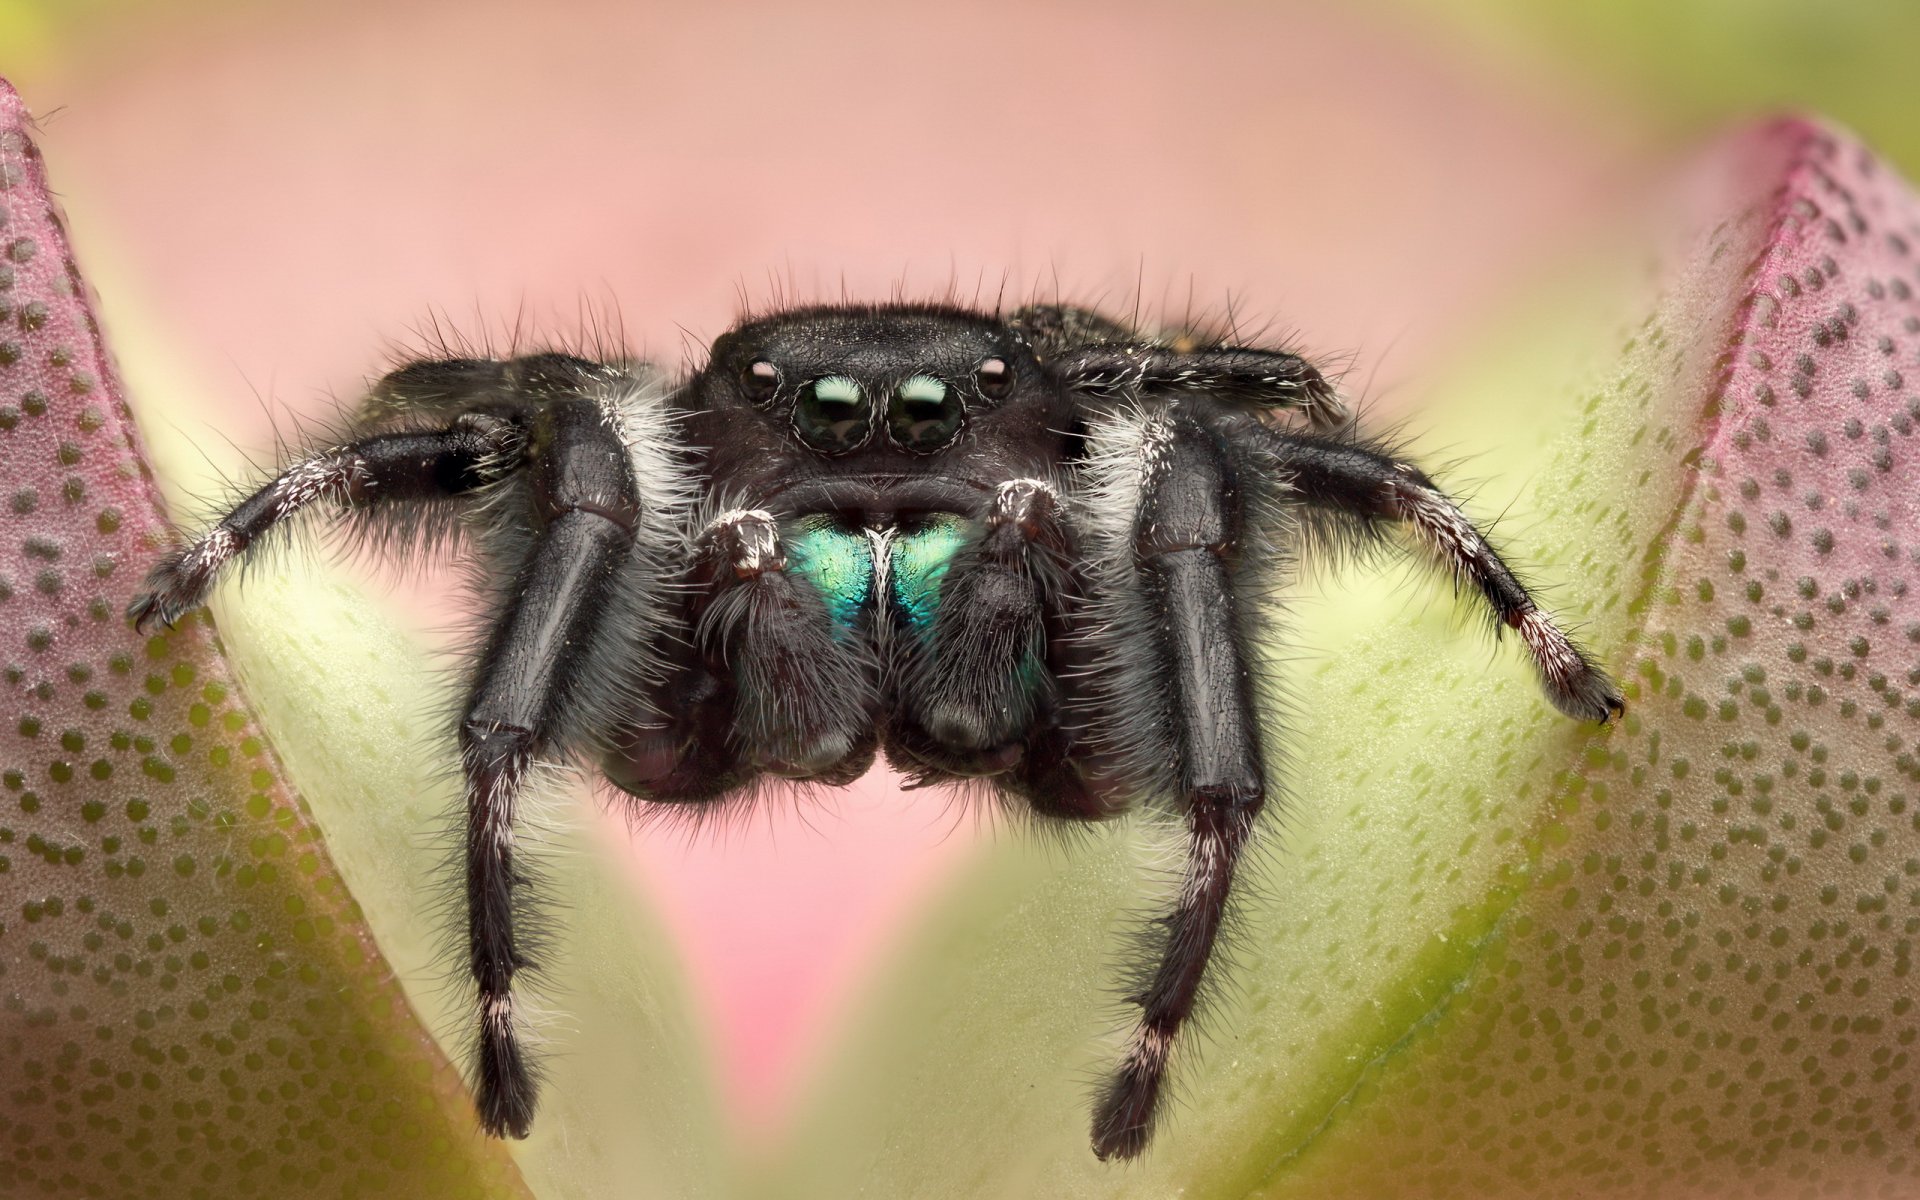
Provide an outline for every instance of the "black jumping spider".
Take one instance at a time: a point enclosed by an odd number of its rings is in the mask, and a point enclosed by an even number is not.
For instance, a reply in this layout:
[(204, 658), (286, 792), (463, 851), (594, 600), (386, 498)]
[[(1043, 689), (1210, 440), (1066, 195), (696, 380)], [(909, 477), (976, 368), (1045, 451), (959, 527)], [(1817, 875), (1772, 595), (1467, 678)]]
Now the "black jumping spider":
[(708, 804), (770, 776), (840, 785), (860, 777), (879, 754), (921, 783), (979, 779), (1046, 819), (1093, 822), (1145, 802), (1170, 806), (1188, 828), (1185, 878), (1131, 999), (1141, 1009), (1129, 1043), (1095, 1107), (1092, 1144), (1100, 1157), (1136, 1157), (1149, 1141), (1173, 1042), (1195, 1008), (1241, 856), (1269, 791), (1263, 749), (1279, 734), (1256, 668), (1267, 596), (1300, 548), (1367, 546), (1398, 530), (1519, 633), (1553, 703), (1570, 716), (1604, 722), (1624, 708), (1618, 689), (1535, 602), (1472, 523), (1420, 470), (1357, 434), (1331, 383), (1297, 354), (1179, 338), (1157, 340), (1088, 310), (1040, 305), (1004, 317), (940, 306), (804, 307), (747, 322), (717, 340), (705, 367), (677, 383), (636, 362), (600, 363), (565, 354), (411, 362), (381, 379), (342, 443), (297, 458), (190, 545), (163, 558), (129, 611), (136, 624), (171, 622), (201, 603), (217, 572), (281, 522), (321, 500), (342, 508), (381, 546), (400, 552), (462, 532), (471, 537), (494, 623), (477, 655), (458, 730), (467, 795), (465, 858), (470, 967), (478, 988), (474, 1074), (480, 1119), (492, 1135), (527, 1134), (536, 1092), (510, 985), (533, 961), (524, 932), (528, 880), (514, 848), (515, 807), (530, 763), (591, 753), (612, 785), (650, 804)]

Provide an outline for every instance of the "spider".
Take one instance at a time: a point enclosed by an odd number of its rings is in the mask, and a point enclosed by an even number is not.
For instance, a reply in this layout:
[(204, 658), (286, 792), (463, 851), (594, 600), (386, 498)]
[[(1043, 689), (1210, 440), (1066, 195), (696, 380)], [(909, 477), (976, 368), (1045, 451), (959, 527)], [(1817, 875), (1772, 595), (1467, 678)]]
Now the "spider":
[(218, 573), (300, 512), (325, 502), (381, 547), (403, 553), (464, 532), (471, 540), (489, 621), (456, 728), (465, 788), (464, 863), (468, 961), (476, 988), (472, 1079), (481, 1126), (493, 1136), (528, 1134), (538, 1085), (512, 984), (538, 960), (527, 939), (528, 869), (515, 844), (515, 812), (531, 763), (592, 754), (610, 785), (648, 805), (711, 806), (774, 779), (846, 785), (882, 755), (916, 784), (979, 782), (1048, 822), (1104, 821), (1143, 803), (1164, 806), (1184, 822), (1185, 871), (1129, 1000), (1138, 1010), (1129, 1040), (1094, 1104), (1091, 1147), (1101, 1159), (1139, 1156), (1152, 1135), (1175, 1042), (1197, 1007), (1241, 859), (1269, 795), (1277, 713), (1258, 658), (1273, 589), (1288, 577), (1296, 550), (1368, 548), (1397, 532), (1517, 633), (1551, 701), (1568, 716), (1605, 723), (1625, 710), (1619, 689), (1518, 582), (1483, 534), (1423, 471), (1360, 433), (1329, 379), (1301, 355), (1185, 335), (1154, 336), (1085, 308), (1036, 304), (1003, 316), (945, 305), (811, 306), (748, 319), (716, 340), (706, 363), (679, 382), (644, 364), (549, 352), (497, 361), (457, 356), (409, 362), (380, 379), (341, 442), (297, 456), (193, 541), (161, 559), (128, 610), (136, 626), (173, 622), (201, 603)]

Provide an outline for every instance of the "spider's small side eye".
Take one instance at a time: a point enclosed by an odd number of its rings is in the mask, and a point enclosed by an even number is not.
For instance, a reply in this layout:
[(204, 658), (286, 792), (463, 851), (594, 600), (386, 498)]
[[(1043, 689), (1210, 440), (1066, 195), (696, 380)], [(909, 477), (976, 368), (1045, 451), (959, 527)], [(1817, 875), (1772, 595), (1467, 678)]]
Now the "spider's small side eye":
[(751, 403), (761, 404), (771, 400), (778, 392), (782, 376), (777, 367), (769, 361), (762, 359), (754, 361), (741, 371), (740, 385), (744, 394)]
[(929, 375), (914, 375), (899, 385), (888, 405), (888, 428), (893, 441), (904, 449), (917, 453), (929, 453), (945, 447), (958, 435), (964, 415), (964, 406), (959, 396), (944, 381)]
[(1011, 390), (1014, 380), (1014, 373), (1006, 361), (998, 357), (985, 359), (975, 370), (975, 382), (982, 395), (990, 399), (997, 400), (1005, 398)]
[(793, 426), (802, 441), (812, 448), (826, 454), (837, 454), (857, 448), (869, 438), (872, 422), (872, 411), (857, 382), (845, 376), (829, 376), (806, 383), (800, 388), (793, 412)]

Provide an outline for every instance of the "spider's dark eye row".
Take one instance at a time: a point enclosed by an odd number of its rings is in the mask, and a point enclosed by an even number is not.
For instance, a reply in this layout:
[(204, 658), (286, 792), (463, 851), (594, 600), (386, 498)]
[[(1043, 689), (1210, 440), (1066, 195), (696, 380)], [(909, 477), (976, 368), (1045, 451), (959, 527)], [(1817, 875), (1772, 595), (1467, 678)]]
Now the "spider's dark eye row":
[(871, 429), (872, 412), (857, 382), (850, 378), (836, 375), (811, 381), (800, 388), (793, 414), (793, 426), (803, 442), (822, 453), (833, 454), (851, 450), (866, 442)]
[[(844, 453), (865, 444), (872, 432), (874, 411), (856, 380), (836, 374), (811, 381), (799, 387), (792, 416), (794, 431), (807, 446), (826, 454)], [(898, 384), (886, 406), (887, 434), (896, 445), (913, 453), (933, 453), (954, 442), (964, 421), (965, 409), (961, 396), (943, 380), (928, 374), (917, 374)]]
[(755, 360), (741, 371), (740, 386), (747, 399), (752, 403), (759, 404), (769, 401), (777, 394), (781, 380), (780, 372), (774, 364), (765, 360)]
[(1006, 361), (998, 357), (987, 358), (975, 369), (975, 384), (985, 397), (995, 400), (1004, 399), (1010, 391), (1014, 380), (1014, 373)]
[(927, 453), (944, 447), (957, 437), (965, 411), (961, 398), (943, 381), (931, 375), (914, 375), (899, 385), (889, 403), (888, 412), (889, 433), (896, 444), (912, 452)]

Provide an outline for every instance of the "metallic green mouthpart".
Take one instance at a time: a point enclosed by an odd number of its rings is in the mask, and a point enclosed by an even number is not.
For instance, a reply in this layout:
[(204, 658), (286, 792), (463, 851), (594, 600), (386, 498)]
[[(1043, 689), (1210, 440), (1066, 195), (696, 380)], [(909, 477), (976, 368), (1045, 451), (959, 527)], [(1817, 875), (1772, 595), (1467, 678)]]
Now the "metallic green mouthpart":
[(804, 518), (784, 537), (790, 571), (807, 577), (821, 593), (836, 624), (843, 630), (850, 630), (858, 613), (871, 599), (874, 569), (872, 545), (864, 530), (846, 528), (830, 516), (816, 515)]
[(924, 634), (929, 630), (938, 607), (941, 584), (953, 556), (969, 537), (969, 523), (958, 516), (940, 515), (931, 518), (917, 528), (896, 533), (891, 544), (892, 587), (894, 600), (906, 614), (915, 632)]

